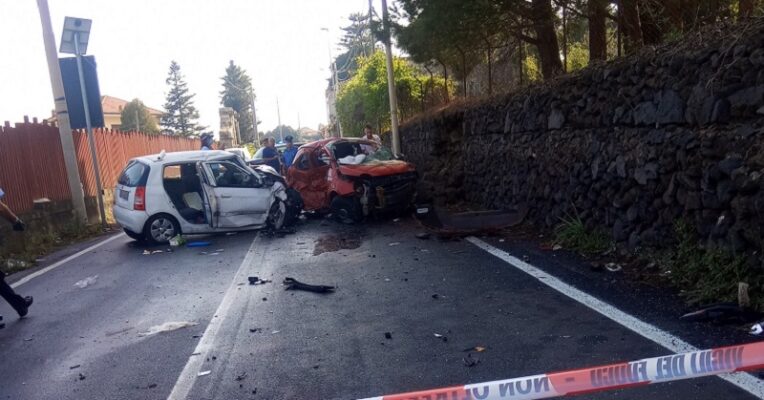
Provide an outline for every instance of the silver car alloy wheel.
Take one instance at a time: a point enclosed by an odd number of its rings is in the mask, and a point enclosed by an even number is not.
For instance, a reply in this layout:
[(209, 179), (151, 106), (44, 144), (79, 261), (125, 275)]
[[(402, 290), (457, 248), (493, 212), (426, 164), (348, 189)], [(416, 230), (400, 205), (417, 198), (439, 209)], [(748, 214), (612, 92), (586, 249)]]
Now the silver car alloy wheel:
[(160, 217), (153, 221), (150, 227), (150, 233), (153, 240), (157, 242), (165, 242), (169, 240), (176, 235), (174, 225), (172, 221), (168, 218), (164, 217)]

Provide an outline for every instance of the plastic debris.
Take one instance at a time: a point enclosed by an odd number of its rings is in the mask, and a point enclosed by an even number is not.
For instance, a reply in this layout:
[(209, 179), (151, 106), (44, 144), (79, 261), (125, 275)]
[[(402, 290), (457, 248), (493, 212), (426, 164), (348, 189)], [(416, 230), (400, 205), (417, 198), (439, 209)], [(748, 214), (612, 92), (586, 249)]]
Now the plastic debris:
[(211, 372), (211, 370), (206, 370), (204, 371), (200, 371), (198, 374), (199, 377), (209, 375)]
[(82, 365), (78, 364), (76, 365), (70, 366), (69, 369), (71, 370), (79, 368)]
[(463, 358), (463, 362), (466, 367), (471, 367), (475, 366), (480, 363), (480, 361), (477, 357), (473, 358), (471, 353), (467, 353), (469, 354), (467, 356)]
[(448, 338), (442, 334), (434, 333), (434, 335), (435, 337), (440, 339), (445, 342), (449, 341), (448, 340)]
[(285, 290), (297, 290), (308, 291), (316, 293), (331, 293), (335, 291), (335, 287), (331, 286), (321, 285), (315, 285), (307, 284), (300, 282), (295, 279), (290, 277), (286, 277), (282, 283), (287, 286)]
[(749, 333), (756, 336), (761, 335), (764, 331), (764, 327), (763, 327), (761, 322), (753, 325), (750, 329)]
[(563, 247), (563, 246), (559, 244), (555, 244), (552, 248), (553, 251), (558, 251), (562, 249)]
[(146, 332), (139, 333), (139, 336), (148, 336), (164, 332), (168, 332), (192, 326), (198, 325), (198, 323), (189, 321), (175, 321), (173, 322), (167, 322), (160, 325), (153, 326), (149, 328)]
[(78, 379), (81, 380), (85, 380), (86, 378), (86, 376), (81, 373), (79, 373)]
[(475, 346), (463, 350), (463, 352), (482, 352), (486, 350), (488, 348), (480, 346)]
[(396, 246), (400, 245), (400, 242), (392, 242), (388, 244), (388, 245), (392, 247), (392, 246)]
[(185, 237), (184, 239), (181, 235), (177, 235), (170, 239), (169, 244), (174, 247), (177, 247), (182, 245), (186, 243)]
[(240, 381), (244, 380), (247, 376), (247, 373), (245, 372), (242, 373), (237, 375), (235, 379), (236, 381)]
[(277, 334), (281, 332), (279, 330), (275, 330), (270, 333), (272, 334)]
[(207, 241), (196, 241), (192, 242), (188, 242), (186, 245), (186, 247), (191, 248), (202, 247), (206, 247), (211, 245), (211, 242)]
[(75, 283), (74, 286), (78, 287), (78, 288), (82, 289), (88, 286), (95, 284), (98, 278), (98, 275), (94, 275), (83, 279)]
[(431, 236), (431, 234), (427, 232), (420, 232), (422, 233), (418, 233), (414, 236), (419, 239), (426, 240), (430, 238)]

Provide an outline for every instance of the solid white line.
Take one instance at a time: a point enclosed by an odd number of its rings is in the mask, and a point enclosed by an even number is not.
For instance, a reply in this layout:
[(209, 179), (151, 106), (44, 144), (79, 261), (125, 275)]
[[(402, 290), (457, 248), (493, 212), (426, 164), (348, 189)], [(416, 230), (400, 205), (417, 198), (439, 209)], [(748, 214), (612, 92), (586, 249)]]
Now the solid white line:
[(85, 249), (78, 252), (35, 272), (28, 275), (11, 284), (11, 288), (16, 288), (50, 271), (91, 251), (118, 238), (122, 237), (125, 233), (120, 233), (95, 244)]
[(213, 344), (220, 328), (224, 321), (229, 310), (233, 304), (236, 294), (241, 292), (237, 289), (239, 283), (246, 280), (247, 267), (253, 265), (254, 258), (256, 254), (255, 249), (259, 238), (258, 234), (254, 239), (221, 302), (211, 319), (203, 334), (201, 339), (192, 353), (167, 399), (170, 400), (183, 400), (187, 398), (197, 378), (208, 351), (212, 349)]
[[(485, 251), (533, 277), (542, 283), (573, 299), (619, 324), (675, 353), (698, 351), (696, 347), (671, 334), (632, 316), (607, 303), (592, 296), (521, 260), (502, 250), (488, 244), (481, 240), (474, 237), (468, 237), (468, 241)], [(721, 374), (719, 377), (746, 391), (760, 399), (764, 399), (764, 382), (747, 373)]]

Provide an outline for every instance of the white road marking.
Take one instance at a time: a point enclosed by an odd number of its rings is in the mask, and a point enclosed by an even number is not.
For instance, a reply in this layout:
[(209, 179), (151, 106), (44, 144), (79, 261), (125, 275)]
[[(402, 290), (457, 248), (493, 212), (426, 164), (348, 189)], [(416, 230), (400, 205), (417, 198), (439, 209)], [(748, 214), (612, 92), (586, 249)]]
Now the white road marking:
[[(475, 237), (468, 237), (467, 241), (518, 269), (535, 278), (542, 283), (573, 299), (617, 323), (675, 353), (698, 351), (698, 348), (667, 332), (632, 316), (605, 302), (594, 297), (523, 261)], [(720, 378), (746, 391), (760, 399), (764, 399), (764, 382), (747, 373), (719, 374)]]
[(185, 366), (167, 399), (170, 400), (183, 400), (187, 398), (198, 376), (200, 376), (200, 371), (206, 355), (212, 348), (219, 330), (226, 318), (227, 313), (233, 304), (236, 294), (240, 293), (238, 283), (246, 281), (247, 267), (252, 266), (256, 254), (255, 249), (259, 238), (259, 234), (253, 240), (243, 260), (223, 298), (205, 330), (199, 342), (189, 358)]
[(116, 239), (124, 236), (124, 234), (120, 233), (95, 244), (48, 266), (40, 270), (30, 274), (11, 284), (11, 288), (16, 288), (30, 281), (35, 278), (40, 276), (89, 252)]

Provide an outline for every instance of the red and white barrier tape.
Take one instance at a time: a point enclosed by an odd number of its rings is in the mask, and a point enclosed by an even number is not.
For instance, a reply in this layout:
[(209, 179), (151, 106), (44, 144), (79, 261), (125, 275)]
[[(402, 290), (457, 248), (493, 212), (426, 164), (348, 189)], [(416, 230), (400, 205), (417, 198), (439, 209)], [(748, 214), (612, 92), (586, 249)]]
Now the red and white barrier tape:
[(540, 399), (595, 392), (681, 380), (712, 375), (764, 368), (764, 341), (750, 344), (726, 347), (651, 358), (616, 364), (481, 383), (369, 398), (363, 400), (449, 400)]

